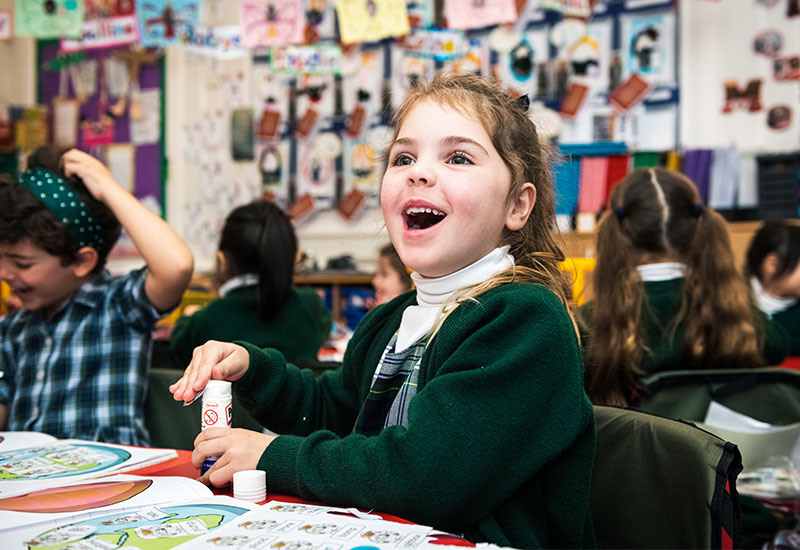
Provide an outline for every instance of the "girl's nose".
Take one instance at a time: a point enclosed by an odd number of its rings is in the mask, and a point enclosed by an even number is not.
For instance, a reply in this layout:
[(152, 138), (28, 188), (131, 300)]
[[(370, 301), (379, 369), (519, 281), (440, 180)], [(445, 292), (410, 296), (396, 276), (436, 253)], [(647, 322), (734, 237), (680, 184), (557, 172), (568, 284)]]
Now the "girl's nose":
[(435, 175), (431, 167), (426, 162), (421, 159), (419, 159), (413, 166), (408, 175), (409, 184), (414, 185), (429, 185), (435, 183)]

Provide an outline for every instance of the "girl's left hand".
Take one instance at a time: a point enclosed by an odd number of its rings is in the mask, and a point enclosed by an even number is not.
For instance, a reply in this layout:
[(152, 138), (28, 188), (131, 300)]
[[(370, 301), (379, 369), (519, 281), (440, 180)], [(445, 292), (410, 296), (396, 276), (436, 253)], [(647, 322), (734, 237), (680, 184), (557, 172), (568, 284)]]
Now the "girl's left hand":
[(210, 428), (201, 432), (195, 440), (192, 456), (192, 463), (199, 470), (207, 456), (220, 456), (211, 468), (197, 480), (206, 484), (221, 487), (232, 481), (234, 472), (257, 469), (258, 463), (267, 446), (277, 437), (246, 429)]
[(64, 172), (67, 176), (75, 175), (83, 181), (86, 187), (95, 199), (104, 202), (104, 192), (110, 185), (117, 186), (112, 174), (103, 163), (91, 155), (77, 149), (71, 149), (62, 155), (61, 159), (63, 164)]

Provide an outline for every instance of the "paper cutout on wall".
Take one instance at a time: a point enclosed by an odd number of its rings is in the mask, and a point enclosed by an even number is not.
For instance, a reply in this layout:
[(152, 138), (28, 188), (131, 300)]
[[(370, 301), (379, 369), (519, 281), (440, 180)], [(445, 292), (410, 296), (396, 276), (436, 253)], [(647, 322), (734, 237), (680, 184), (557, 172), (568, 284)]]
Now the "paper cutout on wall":
[(191, 40), (187, 45), (187, 50), (198, 54), (220, 59), (234, 59), (248, 55), (249, 51), (243, 47), (241, 40), (241, 34), (239, 25), (233, 25), (231, 26), (195, 26), (193, 35)]
[(78, 124), (80, 105), (78, 101), (74, 100), (55, 98), (53, 101), (53, 141), (55, 146), (61, 148), (69, 148), (73, 147), (77, 144)]
[(410, 30), (405, 0), (337, 0), (336, 3), (341, 41), (345, 44), (376, 41), (385, 38), (404, 35)]
[(148, 89), (139, 91), (132, 92), (131, 97), (132, 102), (138, 102), (141, 106), (142, 117), (138, 119), (131, 117), (130, 126), (130, 139), (133, 144), (137, 144), (157, 143), (160, 136), (159, 132), (160, 124), (160, 89)]
[(270, 67), (273, 72), (292, 74), (337, 74), (341, 72), (342, 54), (340, 47), (329, 45), (320, 45), (318, 46), (300, 46), (272, 47), (270, 55)]
[(442, 29), (412, 29), (409, 33), (397, 41), (407, 52), (440, 60), (449, 60), (463, 56), (465, 49), (465, 37), (463, 31)]
[(329, 208), (333, 206), (336, 190), (335, 182), (336, 178), (336, 159), (341, 153), (341, 141), (337, 135), (331, 132), (324, 132), (306, 141), (298, 143), (297, 196), (309, 193), (320, 207)]
[(490, 63), (490, 55), (487, 41), (481, 37), (468, 38), (465, 47), (465, 54), (459, 58), (445, 61), (444, 68), (458, 73), (470, 73), (485, 76), (489, 75)]
[(336, 34), (336, 17), (334, 7), (333, 0), (307, 0), (305, 16), (306, 16), (306, 28), (304, 32), (305, 43), (309, 45), (313, 44), (320, 40), (334, 39)]
[(61, 39), (61, 51), (71, 51), (122, 46), (139, 42), (139, 26), (135, 14), (105, 17), (84, 20), (81, 26), (80, 39)]
[(253, 160), (254, 156), (254, 137), (253, 110), (249, 108), (234, 109), (231, 113), (231, 155), (234, 161)]
[(367, 128), (379, 121), (382, 104), (383, 69), (384, 65), (384, 48), (363, 49), (359, 48), (350, 56), (355, 57), (355, 64), (358, 68), (357, 72), (351, 76), (343, 79), (342, 84), (343, 107), (347, 117), (345, 132), (350, 138), (356, 138)]
[(622, 30), (621, 35), (621, 40), (623, 55), (623, 77), (634, 73), (638, 73), (653, 85), (661, 85), (674, 86), (676, 81), (675, 72), (675, 53), (676, 49), (675, 36), (675, 16), (671, 12), (651, 15), (633, 16), (624, 16), (620, 18)]
[(259, 145), (257, 149), (257, 166), (260, 177), (262, 194), (274, 202), (284, 207), (288, 204), (289, 192), (290, 150), (290, 142), (285, 140), (278, 142), (269, 142)]
[(112, 144), (107, 147), (106, 163), (116, 182), (123, 188), (133, 193), (135, 184), (135, 148), (129, 144)]
[(391, 102), (394, 107), (399, 106), (408, 90), (416, 85), (417, 81), (426, 81), (430, 80), (435, 72), (435, 59), (423, 57), (406, 52), (403, 48), (395, 44), (391, 44), (391, 49), (392, 61), (391, 65), (392, 71), (391, 88)]
[(739, 87), (738, 81), (732, 80), (724, 82), (724, 93), (725, 101), (722, 109), (722, 113), (730, 113), (737, 109), (745, 109), (751, 112), (756, 112), (762, 109), (761, 95), (762, 79), (750, 79), (744, 87)]
[(23, 151), (31, 151), (39, 147), (47, 144), (48, 133), (47, 122), (47, 108), (44, 106), (33, 106), (31, 107), (25, 107), (19, 120), (16, 125), (16, 145)]
[(0, 10), (0, 41), (4, 41), (9, 40), (13, 37), (13, 15), (12, 11), (3, 9), (5, 10)]
[(249, 47), (269, 45), (281, 45), (303, 43), (304, 20), (301, 0), (242, 0), (239, 5), (239, 18), (242, 35), (242, 42)]
[(410, 27), (424, 27), (432, 25), (434, 21), (434, 3), (427, 0), (423, 0), (419, 1), (415, 0), (406, 0), (407, 10)]
[(629, 109), (639, 102), (649, 90), (649, 86), (648, 82), (637, 74), (632, 74), (627, 80), (619, 85), (609, 96), (609, 102), (618, 109), (624, 111)]
[(81, 26), (84, 16), (84, 0), (15, 0), (15, 10), (14, 14), (15, 32), (16, 36), (33, 36), (39, 38), (79, 37), (81, 33)]
[(448, 28), (463, 29), (481, 28), (487, 26), (512, 22), (516, 20), (517, 12), (514, 0), (484, 0), (480, 2), (466, 2), (462, 0), (445, 0), (445, 15)]
[(313, 134), (316, 128), (325, 128), (329, 126), (335, 111), (335, 84), (332, 76), (322, 75), (306, 75), (297, 82), (296, 99), (296, 109), (298, 120), (295, 131), (299, 138), (304, 139)]
[(186, 42), (193, 34), (193, 27), (197, 24), (199, 15), (199, 0), (138, 0), (136, 7), (137, 16), (141, 35), (140, 39), (143, 46), (161, 46), (176, 42)]

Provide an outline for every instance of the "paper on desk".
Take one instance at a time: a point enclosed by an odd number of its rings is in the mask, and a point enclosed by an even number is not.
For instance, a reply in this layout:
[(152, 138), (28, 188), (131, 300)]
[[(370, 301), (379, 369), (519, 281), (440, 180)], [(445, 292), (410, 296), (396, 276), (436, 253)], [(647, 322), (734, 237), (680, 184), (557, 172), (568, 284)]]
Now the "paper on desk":
[(56, 441), (56, 438), (48, 434), (39, 432), (13, 431), (7, 432), (0, 432), (0, 452), (4, 453), (13, 450), (47, 444)]
[(716, 402), (711, 402), (704, 423), (699, 423), (700, 427), (738, 446), (742, 455), (743, 465), (746, 469), (757, 468), (770, 465), (771, 459), (780, 458), (789, 459), (792, 463), (800, 465), (800, 422), (784, 426), (776, 426), (762, 422), (732, 410)]
[(121, 474), (77, 482), (70, 485), (33, 491), (19, 495), (0, 498), (0, 539), (5, 538), (3, 532), (39, 525), (54, 527), (68, 520), (73, 521), (77, 518), (88, 519), (108, 514), (112, 511), (119, 513), (146, 506), (214, 496), (211, 490), (203, 484), (190, 478), (165, 476), (151, 478)]

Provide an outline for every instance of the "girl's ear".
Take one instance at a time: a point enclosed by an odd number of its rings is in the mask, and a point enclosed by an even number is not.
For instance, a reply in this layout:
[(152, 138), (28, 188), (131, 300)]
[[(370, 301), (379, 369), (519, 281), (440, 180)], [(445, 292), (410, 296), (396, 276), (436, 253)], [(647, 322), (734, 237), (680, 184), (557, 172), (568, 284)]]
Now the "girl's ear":
[(216, 255), (217, 265), (217, 273), (221, 283), (229, 279), (229, 267), (227, 257), (223, 251), (218, 250)]
[(536, 201), (536, 187), (530, 182), (524, 182), (521, 187), (514, 202), (510, 205), (506, 218), (506, 226), (509, 230), (514, 231), (522, 229), (527, 221), (532, 211)]
[(83, 278), (89, 275), (93, 271), (97, 264), (99, 257), (97, 250), (91, 247), (85, 246), (78, 251), (76, 260), (72, 265), (73, 274), (78, 278)]

